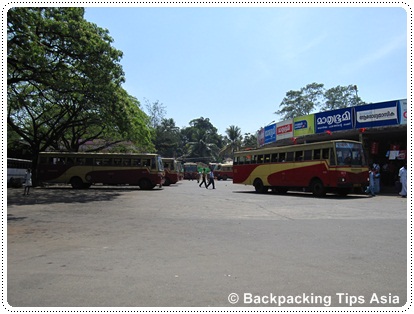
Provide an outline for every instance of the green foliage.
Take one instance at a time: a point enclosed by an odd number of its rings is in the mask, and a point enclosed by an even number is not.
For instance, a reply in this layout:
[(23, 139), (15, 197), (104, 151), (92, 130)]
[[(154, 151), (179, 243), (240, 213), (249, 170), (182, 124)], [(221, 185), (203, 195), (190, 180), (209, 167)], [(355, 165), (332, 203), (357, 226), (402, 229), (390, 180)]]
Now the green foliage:
[(34, 155), (50, 147), (61, 149), (76, 151), (83, 142), (97, 138), (110, 138), (115, 141), (128, 140), (136, 141), (141, 148), (151, 148), (151, 133), (148, 127), (149, 120), (139, 107), (139, 102), (128, 95), (120, 86), (124, 81), (124, 74), (120, 62), (123, 53), (110, 45), (113, 41), (108, 31), (84, 20), (84, 8), (27, 8), (21, 7), (9, 9), (7, 19), (7, 85), (7, 117), (8, 127), (29, 145)]
[(298, 91), (288, 91), (280, 106), (282, 109), (275, 112), (277, 114), (281, 114), (285, 120), (299, 116), (307, 115), (311, 113), (319, 104), (321, 98), (323, 94), (323, 84), (312, 83), (302, 88)]
[(312, 83), (302, 88), (298, 91), (288, 91), (286, 94), (280, 105), (281, 109), (275, 112), (277, 114), (281, 114), (283, 119), (285, 120), (304, 115), (308, 115), (314, 110), (319, 108), (323, 111), (327, 110), (331, 110), (364, 104), (360, 97), (357, 94), (357, 85), (339, 86), (325, 90), (324, 88), (324, 84)]
[(223, 146), (223, 142), (221, 136), (217, 133), (217, 129), (212, 125), (209, 119), (201, 117), (190, 121), (190, 127), (181, 130), (182, 143), (185, 150), (184, 155), (185, 158), (191, 158), (196, 159), (213, 161), (218, 159), (219, 148)]
[(341, 86), (337, 86), (326, 90), (324, 94), (325, 98), (325, 102), (321, 109), (323, 111), (338, 109), (354, 106), (365, 104), (364, 103), (359, 96), (358, 98), (357, 91), (357, 86), (355, 85)]
[(234, 156), (234, 152), (238, 150), (241, 147), (242, 139), (241, 131), (239, 127), (232, 125), (230, 127), (226, 129), (226, 133), (227, 135), (225, 141), (226, 141), (226, 145), (221, 149), (219, 154), (222, 158), (223, 159), (228, 158), (226, 157), (233, 158)]

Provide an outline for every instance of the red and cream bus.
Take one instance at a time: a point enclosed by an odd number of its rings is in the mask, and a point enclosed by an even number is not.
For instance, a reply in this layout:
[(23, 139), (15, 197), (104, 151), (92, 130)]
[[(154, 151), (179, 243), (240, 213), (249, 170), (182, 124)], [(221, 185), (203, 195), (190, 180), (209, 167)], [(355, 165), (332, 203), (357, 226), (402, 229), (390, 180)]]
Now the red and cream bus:
[(198, 167), (197, 163), (191, 162), (186, 162), (183, 164), (184, 174), (184, 179), (192, 180), (197, 179), (198, 175)]
[(178, 162), (173, 158), (164, 158), (163, 156), (162, 160), (165, 174), (165, 181), (164, 185), (167, 186), (174, 184), (178, 182), (180, 177), (179, 168)]
[(238, 184), (253, 185), (257, 193), (266, 193), (270, 189), (283, 193), (289, 190), (300, 190), (311, 191), (316, 197), (324, 196), (327, 192), (331, 192), (346, 195), (352, 191), (361, 192), (368, 183), (368, 167), (366, 157), (361, 143), (356, 141), (344, 140), (331, 141), (252, 150), (236, 152), (233, 167), (233, 183)]
[(221, 163), (216, 165), (213, 171), (214, 172), (214, 176), (218, 179), (216, 180), (223, 180), (232, 179), (233, 177), (233, 163), (229, 162), (231, 163)]
[(161, 187), (164, 182), (164, 173), (163, 164), (160, 156), (156, 154), (123, 154), (115, 153), (53, 152), (42, 152), (39, 154), (38, 169), (37, 167), (39, 181), (42, 183), (56, 183), (71, 184), (74, 189), (88, 188), (93, 184), (116, 185), (127, 185), (138, 186), (144, 190), (152, 189), (157, 185)]

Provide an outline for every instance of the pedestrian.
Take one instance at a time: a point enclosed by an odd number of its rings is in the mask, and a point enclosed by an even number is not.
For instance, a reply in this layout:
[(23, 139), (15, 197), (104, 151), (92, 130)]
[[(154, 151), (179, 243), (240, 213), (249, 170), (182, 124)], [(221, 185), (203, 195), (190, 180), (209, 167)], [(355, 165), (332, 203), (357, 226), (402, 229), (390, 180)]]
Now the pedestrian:
[(368, 194), (372, 195), (370, 196), (375, 196), (375, 181), (374, 183), (375, 177), (375, 171), (374, 167), (372, 167), (369, 172), (369, 185), (366, 190), (365, 192)]
[(207, 190), (211, 183), (213, 187), (212, 189), (215, 189), (214, 174), (213, 170), (211, 170), (209, 174), (209, 182), (207, 186), (206, 185)]
[(29, 195), (30, 189), (30, 188), (32, 185), (32, 176), (31, 169), (27, 169), (25, 176), (25, 181), (24, 186), (25, 184), (24, 190), (24, 194), (22, 195)]
[(374, 173), (374, 190), (377, 195), (380, 191), (380, 165), (378, 163), (374, 163), (373, 165)]
[(404, 166), (400, 168), (399, 172), (399, 176), (402, 188), (399, 194), (404, 198), (407, 197), (407, 164), (404, 164)]
[(199, 185), (200, 188), (203, 183), (204, 183), (204, 184), (207, 189), (207, 185), (206, 180), (207, 174), (205, 169), (203, 169), (202, 174), (202, 180), (200, 184)]

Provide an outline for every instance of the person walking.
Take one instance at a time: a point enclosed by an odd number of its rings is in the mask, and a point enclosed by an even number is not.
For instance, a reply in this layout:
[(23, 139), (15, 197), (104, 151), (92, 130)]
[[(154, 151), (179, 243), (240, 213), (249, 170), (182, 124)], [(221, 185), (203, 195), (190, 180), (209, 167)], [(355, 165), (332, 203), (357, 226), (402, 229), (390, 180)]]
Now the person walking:
[(204, 182), (205, 187), (207, 188), (206, 178), (207, 176), (206, 171), (207, 170), (203, 169), (202, 174), (202, 180), (200, 184), (199, 185), (200, 188)]
[(400, 168), (399, 172), (399, 176), (402, 188), (401, 189), (400, 193), (399, 193), (403, 198), (407, 197), (407, 164), (404, 165), (404, 166)]
[(375, 194), (378, 194), (380, 191), (380, 166), (379, 164), (375, 162), (373, 165), (374, 173), (374, 190)]
[(375, 177), (375, 171), (374, 167), (372, 167), (369, 172), (369, 185), (366, 190), (365, 192), (368, 194), (372, 195), (370, 196), (375, 196), (375, 181), (374, 183)]
[(207, 190), (210, 185), (211, 183), (213, 187), (211, 188), (214, 189), (215, 189), (214, 174), (213, 170), (210, 170), (209, 177), (209, 182), (207, 186), (206, 185)]
[(30, 188), (32, 185), (32, 176), (31, 169), (27, 169), (25, 176), (25, 181), (24, 194), (22, 195), (29, 195), (30, 189)]

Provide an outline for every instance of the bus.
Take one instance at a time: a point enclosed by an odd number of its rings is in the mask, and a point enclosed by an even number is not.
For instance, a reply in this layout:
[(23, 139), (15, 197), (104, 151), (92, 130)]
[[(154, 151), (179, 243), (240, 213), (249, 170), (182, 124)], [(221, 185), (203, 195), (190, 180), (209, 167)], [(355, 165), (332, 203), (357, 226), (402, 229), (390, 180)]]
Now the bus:
[(12, 158), (7, 158), (7, 185), (13, 187), (21, 187), (24, 181), (25, 176), (26, 172), (27, 169), (32, 168), (32, 162), (31, 160)]
[(216, 180), (227, 180), (228, 178), (231, 179), (233, 178), (233, 163), (225, 163), (221, 164), (217, 164), (213, 171), (214, 172), (214, 176), (218, 179)]
[(197, 179), (198, 175), (198, 167), (197, 163), (191, 162), (186, 162), (183, 164), (184, 172), (184, 179), (191, 180)]
[(161, 187), (164, 182), (164, 172), (162, 160), (160, 156), (156, 154), (138, 154), (132, 153), (128, 154), (114, 153), (57, 152), (40, 152), (38, 160), (38, 176), (39, 182), (44, 184), (53, 183), (71, 184), (73, 189), (80, 189), (89, 188), (92, 184), (115, 185), (125, 185), (138, 186), (144, 190), (150, 190), (157, 186)]
[(164, 185), (167, 186), (177, 183), (179, 180), (180, 173), (179, 172), (179, 163), (173, 158), (164, 158), (163, 156), (162, 160), (165, 174), (165, 181)]
[(309, 191), (319, 198), (328, 193), (337, 193), (344, 196), (350, 193), (363, 191), (368, 184), (368, 177), (369, 171), (366, 156), (361, 142), (347, 140), (333, 140), (323, 142), (268, 148), (236, 152), (233, 167), (233, 184), (253, 185), (257, 193), (266, 193), (269, 188), (276, 192), (285, 193), (289, 190)]

